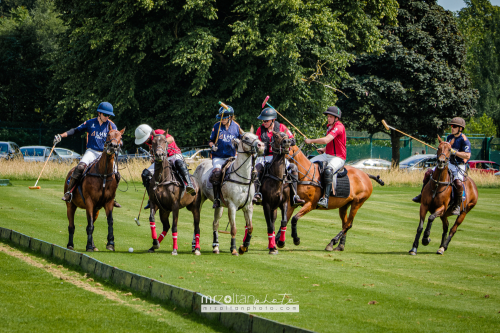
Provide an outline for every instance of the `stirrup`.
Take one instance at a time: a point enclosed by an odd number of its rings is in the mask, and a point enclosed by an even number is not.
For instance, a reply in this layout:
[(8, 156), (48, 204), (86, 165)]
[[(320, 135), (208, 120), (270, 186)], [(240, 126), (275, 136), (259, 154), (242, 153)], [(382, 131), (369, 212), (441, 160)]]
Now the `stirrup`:
[(145, 209), (149, 209), (150, 207), (150, 200), (148, 200), (147, 205), (143, 208)]
[(421, 203), (421, 199), (422, 195), (420, 194), (418, 195), (411, 200), (416, 203)]
[(322, 198), (318, 201), (317, 205), (322, 207), (324, 208), (328, 208), (328, 199), (325, 197)]
[(114, 207), (119, 208), (123, 207), (115, 200), (114, 201)]
[(460, 215), (461, 213), (461, 204), (458, 205), (453, 208), (452, 215)]
[(297, 206), (301, 204), (304, 204), (305, 202), (305, 200), (302, 200), (298, 195), (294, 195), (293, 200), (293, 206)]
[(255, 193), (253, 198), (252, 200), (253, 204), (257, 204), (258, 205), (262, 203), (262, 194), (260, 192), (256, 192), (258, 193)]
[[(72, 192), (68, 192), (70, 191), (66, 192), (62, 198), (63, 201), (70, 202), (72, 201), (73, 196)], [(67, 198), (67, 194), (68, 196), (70, 198)]]
[(220, 199), (214, 199), (213, 206), (212, 208), (214, 209), (216, 208), (220, 208)]

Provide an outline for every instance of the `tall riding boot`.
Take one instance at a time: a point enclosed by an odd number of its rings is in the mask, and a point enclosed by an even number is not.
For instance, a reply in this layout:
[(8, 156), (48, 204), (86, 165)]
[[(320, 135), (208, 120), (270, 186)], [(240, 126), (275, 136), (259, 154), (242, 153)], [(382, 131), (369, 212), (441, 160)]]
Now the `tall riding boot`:
[(460, 215), (461, 211), (461, 207), (463, 194), (463, 186), (462, 182), (458, 179), (455, 179), (454, 182), (455, 188), (456, 188), (454, 204), (452, 215)]
[(148, 169), (144, 169), (141, 175), (143, 183), (144, 188), (145, 187), (148, 194), (148, 200), (147, 205), (143, 208), (145, 209), (149, 209), (150, 207), (150, 203), (149, 196), (150, 198), (149, 188), (150, 182), (153, 176), (153, 175)]
[(213, 192), (214, 196), (213, 207), (214, 209), (220, 207), (220, 199), (221, 183), (222, 173), (220, 168), (213, 168), (211, 176), (210, 174), (209, 180), (211, 183), (213, 187)]
[(323, 178), (323, 182), (322, 182), (325, 189), (324, 194), (324, 196), (319, 200), (318, 205), (325, 208), (328, 208), (328, 202), (329, 198), (332, 188), (332, 183), (334, 174), (333, 172), (333, 168), (329, 167), (328, 167), (324, 169)]
[[(121, 176), (119, 172), (117, 171), (115, 174), (115, 175), (117, 182), (117, 187), (121, 179)], [(122, 207), (116, 200), (116, 199), (115, 197), (114, 203), (114, 207), (120, 208)]]
[(260, 192), (261, 183), (263, 176), (263, 167), (260, 163), (256, 165), (257, 176), (254, 182), (255, 189), (255, 193), (253, 198), (252, 203), (256, 205), (260, 205), (262, 201), (262, 195)]
[(193, 185), (191, 181), (189, 172), (187, 168), (187, 166), (184, 160), (175, 160), (175, 165), (181, 176), (186, 184), (186, 191), (193, 196), (196, 194), (196, 190)]
[(292, 187), (293, 193), (292, 204), (293, 206), (297, 206), (303, 204), (305, 204), (305, 200), (303, 200), (299, 197), (297, 188), (298, 180), (298, 169), (295, 164), (291, 164), (290, 167), (290, 176), (292, 180), (291, 189)]
[(67, 191), (62, 198), (63, 202), (64, 201), (70, 202), (72, 199), (72, 193), (70, 192), (73, 187), (79, 182), (86, 167), (86, 163), (80, 162), (77, 166), (73, 172), (73, 173), (70, 178), (70, 181), (68, 185)]
[(422, 190), (421, 188), (421, 193), (412, 199), (412, 201), (417, 202), (415, 203), (419, 203), (421, 202), (421, 198), (422, 194), (424, 188), (428, 182), (433, 171), (432, 169), (428, 169), (425, 174), (424, 176)]

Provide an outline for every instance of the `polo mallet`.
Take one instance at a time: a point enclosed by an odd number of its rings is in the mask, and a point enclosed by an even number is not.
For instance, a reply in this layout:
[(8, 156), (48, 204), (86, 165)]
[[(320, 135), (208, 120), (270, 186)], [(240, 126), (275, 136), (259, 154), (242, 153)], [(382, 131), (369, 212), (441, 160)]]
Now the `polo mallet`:
[(134, 219), (137, 225), (140, 226), (139, 217), (140, 219), (140, 213), (141, 213), (144, 200), (147, 189), (145, 189), (145, 190), (141, 204), (139, 212), (138, 217)]
[[(270, 97), (268, 94), (262, 104), (262, 108), (264, 108), (266, 104), (267, 105), (271, 108), (275, 110), (277, 113), (279, 115), (285, 120), (294, 128), (305, 138), (307, 139), (307, 136), (304, 134), (294, 125), (286, 118), (276, 110), (273, 106), (268, 103)], [(316, 149), (319, 149), (316, 145), (312, 144)]]
[[(219, 102), (218, 104), (222, 106), (225, 110), (229, 111), (229, 110), (228, 106), (224, 103), (220, 101)], [(225, 231), (218, 230), (219, 233), (225, 234), (229, 234), (231, 233), (227, 231), (227, 227), (229, 226), (229, 220)], [(216, 144), (217, 143), (219, 136), (220, 128), (222, 124), (223, 123), (220, 123), (218, 132), (216, 140)], [(224, 110), (221, 116), (221, 121), (222, 121), (224, 113)]]
[(388, 125), (385, 121), (386, 120), (383, 120), (381, 121), (383, 125), (386, 129), (386, 130), (390, 130), (391, 129), (396, 131), (419, 142), (435, 150), (437, 150), (438, 149), (418, 139), (414, 138), (414, 137), (403, 132), (395, 128)]
[(39, 176), (34, 186), (29, 186), (29, 189), (41, 189), (41, 187), (39, 186), (37, 186), (37, 184), (44, 170), (44, 169), (47, 164), (54, 149), (56, 144), (54, 142), (54, 144), (45, 163)]

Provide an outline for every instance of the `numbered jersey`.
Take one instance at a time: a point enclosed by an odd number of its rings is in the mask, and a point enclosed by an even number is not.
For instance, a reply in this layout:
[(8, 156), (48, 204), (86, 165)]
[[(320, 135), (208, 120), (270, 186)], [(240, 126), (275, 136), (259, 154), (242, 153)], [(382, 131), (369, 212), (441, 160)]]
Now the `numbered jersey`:
[[(471, 146), (470, 142), (467, 137), (463, 134), (460, 134), (460, 136), (456, 137), (452, 134), (448, 136), (446, 141), (450, 143), (452, 148), (458, 151), (459, 152), (463, 152), (470, 153), (471, 151)], [(467, 160), (464, 161), (463, 159), (458, 157), (454, 155), (452, 155), (450, 159), (452, 163), (464, 164)]]

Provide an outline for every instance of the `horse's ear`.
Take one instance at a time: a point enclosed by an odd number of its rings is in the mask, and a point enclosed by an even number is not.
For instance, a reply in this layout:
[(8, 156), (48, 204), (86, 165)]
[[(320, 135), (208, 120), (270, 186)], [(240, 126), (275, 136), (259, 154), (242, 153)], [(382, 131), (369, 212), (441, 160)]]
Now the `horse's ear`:
[(165, 135), (166, 137), (169, 133), (168, 134), (169, 130), (168, 127), (165, 133)]
[(122, 136), (125, 131), (126, 127), (124, 127), (120, 132)]
[(112, 125), (111, 127), (111, 123), (110, 121), (108, 127), (109, 125), (109, 131), (113, 130)]
[(443, 141), (439, 135), (437, 135), (438, 139), (440, 143), (443, 142)]
[(157, 135), (154, 131), (153, 129), (151, 132), (151, 136), (156, 137)]
[(254, 128), (252, 124), (251, 127), (249, 131), (249, 133), (254, 134)]

